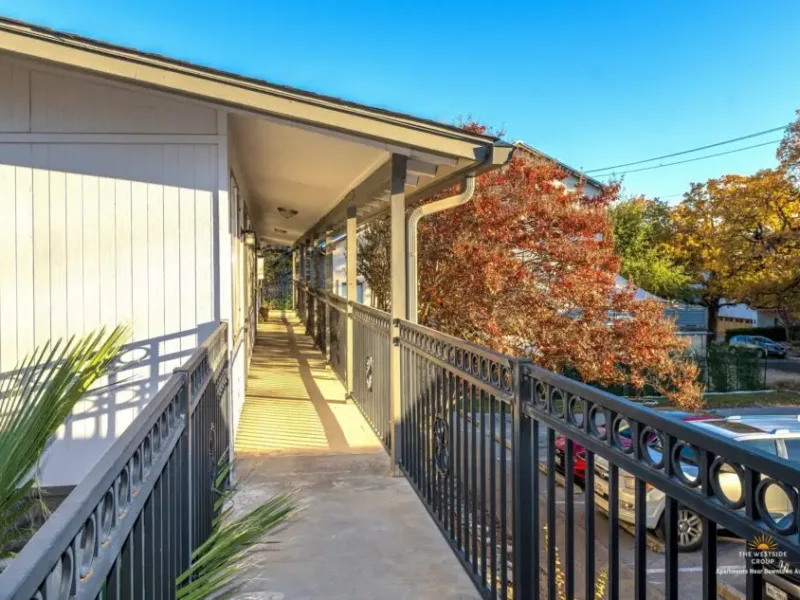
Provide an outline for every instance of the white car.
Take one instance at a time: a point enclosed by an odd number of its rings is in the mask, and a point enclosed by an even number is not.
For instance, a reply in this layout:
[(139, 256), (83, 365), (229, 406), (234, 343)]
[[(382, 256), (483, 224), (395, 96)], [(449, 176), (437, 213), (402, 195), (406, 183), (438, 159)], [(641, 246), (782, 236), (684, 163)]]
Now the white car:
[[(701, 428), (712, 434), (726, 437), (755, 452), (762, 452), (794, 462), (800, 463), (800, 417), (780, 415), (717, 418), (690, 421), (689, 426)], [(690, 508), (679, 506), (678, 515), (678, 550), (684, 552), (697, 550), (702, 544), (703, 525), (701, 517)], [(635, 524), (635, 476), (619, 469), (619, 521)], [(663, 537), (663, 516), (666, 505), (666, 495), (661, 491), (647, 484), (646, 527)], [(595, 462), (595, 503), (602, 512), (608, 513), (608, 462), (597, 455)], [(776, 520), (792, 511), (791, 502), (784, 492), (775, 486), (770, 486), (767, 491), (766, 504), (771, 514)], [(723, 468), (718, 476), (720, 485), (728, 500), (735, 501), (741, 498), (742, 488), (738, 475), (732, 470)], [(687, 448), (682, 454), (681, 471), (689, 479), (699, 476), (694, 453)], [(655, 440), (648, 450), (654, 462), (660, 462), (661, 456), (659, 442)], [(620, 430), (620, 437), (624, 439), (630, 430)]]

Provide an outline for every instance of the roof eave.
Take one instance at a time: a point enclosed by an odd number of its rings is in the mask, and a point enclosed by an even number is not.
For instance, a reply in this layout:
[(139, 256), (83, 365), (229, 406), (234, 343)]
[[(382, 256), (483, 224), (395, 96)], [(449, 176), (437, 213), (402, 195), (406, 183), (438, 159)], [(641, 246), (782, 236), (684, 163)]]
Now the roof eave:
[(141, 86), (199, 99), (224, 107), (238, 108), (252, 113), (269, 115), (334, 131), (357, 134), (370, 139), (462, 159), (481, 161), (484, 153), (496, 143), (498, 138), (466, 131), (457, 127), (299, 90), (134, 50), (0, 17), (0, 49), (24, 58), (42, 61)]

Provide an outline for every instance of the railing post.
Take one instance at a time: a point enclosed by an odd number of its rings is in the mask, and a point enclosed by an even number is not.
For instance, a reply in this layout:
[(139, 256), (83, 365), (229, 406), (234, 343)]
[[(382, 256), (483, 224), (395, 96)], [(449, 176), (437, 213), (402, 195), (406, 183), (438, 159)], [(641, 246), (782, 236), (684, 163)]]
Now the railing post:
[(324, 309), (325, 315), (325, 333), (326, 363), (331, 364), (331, 309), (328, 295), (332, 293), (333, 269), (332, 271), (333, 248), (333, 238), (332, 234), (329, 230), (326, 234), (325, 257), (324, 255), (325, 303)]
[(175, 368), (173, 372), (183, 378), (183, 386), (182, 390), (185, 422), (184, 433), (186, 439), (185, 454), (185, 470), (181, 474), (181, 479), (183, 506), (181, 512), (184, 517), (182, 542), (186, 553), (186, 557), (181, 569), (182, 571), (191, 566), (191, 556), (194, 549), (193, 544), (194, 507), (193, 488), (194, 481), (193, 472), (194, 463), (193, 458), (192, 399), (193, 395), (191, 374), (184, 367)]
[(402, 411), (401, 350), (399, 343), (399, 319), (407, 319), (406, 300), (407, 287), (406, 258), (406, 206), (405, 187), (407, 164), (407, 157), (393, 153), (391, 161), (390, 202), (391, 228), (391, 248), (390, 252), (391, 280), (391, 319), (390, 378), (391, 450), (394, 473), (400, 475), (399, 466), (402, 454), (401, 445)]
[(352, 399), (354, 388), (354, 320), (352, 303), (357, 302), (357, 213), (354, 205), (347, 208), (346, 233), (346, 287), (347, 299), (346, 320), (347, 334), (346, 339), (346, 379), (347, 397)]
[(514, 516), (513, 531), (513, 580), (514, 598), (536, 598), (539, 590), (534, 590), (533, 573), (540, 568), (534, 559), (536, 555), (533, 545), (533, 529), (539, 525), (532, 522), (532, 514), (531, 507), (540, 500), (533, 496), (532, 478), (538, 476), (538, 465), (533, 463), (533, 420), (523, 414), (523, 403), (532, 398), (531, 379), (524, 372), (523, 366), (529, 361), (515, 360), (513, 364), (512, 380), (514, 401), (513, 410), (513, 435), (512, 456), (514, 461), (512, 492)]
[(298, 292), (296, 283), (297, 277), (297, 249), (293, 247), (291, 252), (292, 274), (292, 279), (291, 284), (292, 294), (291, 292), (292, 299), (292, 303), (291, 307), (293, 311), (297, 311), (297, 294)]

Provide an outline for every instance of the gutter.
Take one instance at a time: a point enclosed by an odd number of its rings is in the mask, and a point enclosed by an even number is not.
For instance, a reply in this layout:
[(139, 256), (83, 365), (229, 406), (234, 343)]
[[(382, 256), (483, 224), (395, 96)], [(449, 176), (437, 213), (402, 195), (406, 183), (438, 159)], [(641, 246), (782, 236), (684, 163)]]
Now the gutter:
[(407, 221), (407, 267), (406, 265), (408, 288), (407, 310), (410, 322), (418, 323), (418, 277), (417, 273), (418, 259), (417, 255), (418, 241), (418, 223), (426, 216), (465, 204), (471, 200), (474, 194), (476, 185), (475, 181), (476, 175), (473, 171), (465, 177), (462, 192), (456, 195), (441, 199), (432, 203), (420, 206), (413, 210)]
[[(476, 185), (475, 178), (481, 173), (504, 165), (510, 161), (515, 147), (502, 141), (494, 144), (482, 161), (472, 167), (464, 176), (462, 190), (459, 194), (445, 198), (418, 207), (412, 211), (407, 220), (407, 251), (406, 260), (407, 302), (406, 311), (409, 322), (418, 323), (418, 229), (418, 225), (422, 218), (448, 209), (463, 205), (471, 200), (474, 194)], [(442, 185), (451, 183), (442, 181)]]

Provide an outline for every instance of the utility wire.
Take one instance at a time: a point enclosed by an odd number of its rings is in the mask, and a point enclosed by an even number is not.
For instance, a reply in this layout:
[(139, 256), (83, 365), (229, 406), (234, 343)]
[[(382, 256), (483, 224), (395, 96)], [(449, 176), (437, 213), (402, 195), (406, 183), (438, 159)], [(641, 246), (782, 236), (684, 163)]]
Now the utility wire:
[(672, 157), (712, 148), (743, 140), (786, 129), (787, 125), (782, 126), (762, 131), (731, 139), (695, 148), (643, 160), (596, 169), (585, 171), (585, 173), (596, 173), (600, 171), (607, 171), (613, 169), (627, 167)]
[(706, 155), (689, 159), (640, 168), (621, 172), (613, 172), (594, 176), (597, 177), (614, 177), (627, 174), (650, 170), (702, 160), (735, 153), (780, 142), (782, 140), (778, 139), (758, 144), (743, 147), (728, 151)]

